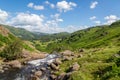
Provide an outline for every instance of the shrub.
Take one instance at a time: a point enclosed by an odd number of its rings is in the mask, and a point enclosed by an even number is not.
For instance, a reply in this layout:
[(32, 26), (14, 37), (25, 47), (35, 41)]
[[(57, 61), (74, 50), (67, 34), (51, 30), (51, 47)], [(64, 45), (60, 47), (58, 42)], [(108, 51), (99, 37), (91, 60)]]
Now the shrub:
[(6, 46), (2, 52), (1, 51), (0, 56), (6, 59), (7, 60), (14, 60), (21, 57), (22, 49), (22, 41), (18, 39), (12, 43), (11, 44)]

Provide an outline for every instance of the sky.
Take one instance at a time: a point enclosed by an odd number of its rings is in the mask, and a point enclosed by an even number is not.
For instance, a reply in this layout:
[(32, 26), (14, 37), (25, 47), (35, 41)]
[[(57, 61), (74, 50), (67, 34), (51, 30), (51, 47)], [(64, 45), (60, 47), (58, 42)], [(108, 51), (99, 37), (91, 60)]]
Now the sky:
[(46, 33), (50, 33), (67, 32), (72, 32), (90, 27), (94, 26), (103, 25), (109, 25), (114, 22), (120, 19), (120, 0), (10, 0), (0, 0), (0, 24), (4, 24), (16, 27), (24, 28), (30, 31), (41, 32)]

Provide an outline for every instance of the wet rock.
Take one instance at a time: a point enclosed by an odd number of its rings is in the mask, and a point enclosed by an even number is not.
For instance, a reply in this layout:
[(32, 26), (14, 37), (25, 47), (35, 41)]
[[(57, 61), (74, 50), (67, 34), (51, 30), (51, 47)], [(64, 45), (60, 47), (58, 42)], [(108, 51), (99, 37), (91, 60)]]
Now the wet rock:
[(57, 76), (52, 74), (51, 76), (50, 74), (50, 79), (54, 80), (58, 77)]
[(57, 51), (53, 51), (52, 54), (58, 54), (58, 52)]
[(33, 73), (36, 71), (34, 69), (30, 71)]
[(42, 67), (40, 70), (42, 71), (46, 71), (46, 68)]
[(69, 61), (73, 59), (73, 57), (65, 56), (63, 57), (63, 61)]
[(4, 73), (4, 69), (3, 71), (1, 68), (0, 73)]
[(9, 68), (4, 68), (4, 70), (9, 70)]
[(12, 61), (8, 63), (11, 68), (15, 68), (20, 69), (22, 67), (21, 63), (17, 60), (13, 60), (15, 61)]
[(64, 56), (70, 56), (75, 53), (69, 50), (64, 50), (66, 51), (60, 53)]
[(30, 80), (40, 80), (40, 78), (36, 76), (31, 76)]
[(0, 66), (0, 70), (3, 68), (1, 64)]
[(71, 68), (70, 66), (70, 71), (78, 71), (80, 67), (80, 66), (77, 62), (73, 64)]
[(24, 59), (25, 57), (25, 61), (33, 60), (36, 59), (40, 59), (45, 58), (47, 54), (45, 53), (39, 52), (33, 53), (35, 52), (32, 53), (28, 51), (24, 50), (23, 49), (22, 56)]
[(36, 71), (34, 74), (35, 76), (40, 77), (42, 76), (42, 71)]
[(53, 63), (50, 64), (51, 69), (55, 70), (59, 70), (59, 67), (57, 66)]
[(54, 63), (57, 65), (58, 65), (62, 64), (61, 60), (58, 58), (56, 58)]

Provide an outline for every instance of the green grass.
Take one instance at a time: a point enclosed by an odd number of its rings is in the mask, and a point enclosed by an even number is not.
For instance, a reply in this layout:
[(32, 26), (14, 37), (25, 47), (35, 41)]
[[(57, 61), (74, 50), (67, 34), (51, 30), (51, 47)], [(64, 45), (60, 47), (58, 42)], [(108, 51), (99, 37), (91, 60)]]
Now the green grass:
[[(106, 71), (105, 71), (104, 70), (111, 66), (114, 66), (115, 64), (115, 62), (107, 62), (108, 59), (115, 54), (120, 50), (120, 47), (114, 47), (116, 46), (109, 48), (107, 47), (103, 49), (103, 48), (90, 49), (86, 49), (84, 53), (84, 56), (81, 58), (74, 58), (74, 59), (70, 61), (66, 61), (61, 64), (60, 66), (61, 70), (55, 74), (59, 75), (59, 74), (64, 72), (67, 73), (67, 71), (71, 65), (75, 62), (78, 62), (79, 66), (80, 64), (80, 69), (74, 73), (72, 75), (70, 79), (71, 80), (108, 80), (106, 79), (101, 78), (104, 76), (101, 76), (102, 72), (101, 71), (104, 71), (104, 72), (105, 76), (106, 75)], [(113, 76), (109, 79), (111, 80), (115, 77)], [(119, 78), (119, 76), (116, 76), (116, 78)], [(111, 73), (113, 72), (111, 71), (110, 71)], [(78, 52), (77, 54), (79, 54)]]
[(55, 42), (48, 45), (47, 50), (51, 51), (56, 50), (60, 51), (62, 50), (69, 49), (75, 51), (75, 50), (79, 50), (80, 48), (84, 48), (88, 49), (93, 48), (101, 48), (107, 46), (114, 45), (118, 45), (119, 47), (120, 43), (120, 22), (118, 25), (118, 22), (115, 26), (115, 22), (113, 26), (113, 24), (109, 26), (98, 26), (90, 28), (83, 30), (78, 31), (71, 34), (72, 35), (67, 37), (67, 38), (60, 41)]

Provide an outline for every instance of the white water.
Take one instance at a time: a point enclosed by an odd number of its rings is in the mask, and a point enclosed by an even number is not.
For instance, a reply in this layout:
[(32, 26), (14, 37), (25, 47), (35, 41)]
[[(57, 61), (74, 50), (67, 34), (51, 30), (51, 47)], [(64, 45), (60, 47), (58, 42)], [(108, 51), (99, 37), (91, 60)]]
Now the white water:
[[(36, 70), (38, 68), (39, 69), (43, 67), (47, 67), (45, 65), (52, 63), (55, 59), (59, 57), (57, 54), (51, 54), (47, 55), (44, 59), (40, 59), (28, 61), (28, 64), (30, 65), (25, 65), (27, 66), (20, 70), (15, 71), (17, 70), (12, 71), (14, 70), (10, 71), (12, 70), (7, 71), (3, 74), (0, 74), (0, 80), (28, 80), (29, 76), (31, 75), (31, 71), (34, 70)], [(49, 78), (49, 70), (46, 70), (44, 74), (44, 78), (43, 76), (41, 80), (46, 80), (46, 78)]]
[(41, 63), (45, 63), (48, 64), (53, 62), (57, 56), (58, 55), (52, 54), (48, 55), (47, 56), (47, 57), (43, 59), (39, 59), (30, 61), (28, 61), (28, 64), (34, 65), (35, 66), (39, 66), (43, 64)]

